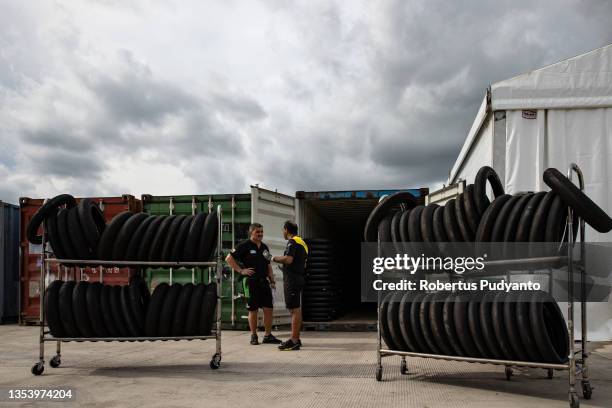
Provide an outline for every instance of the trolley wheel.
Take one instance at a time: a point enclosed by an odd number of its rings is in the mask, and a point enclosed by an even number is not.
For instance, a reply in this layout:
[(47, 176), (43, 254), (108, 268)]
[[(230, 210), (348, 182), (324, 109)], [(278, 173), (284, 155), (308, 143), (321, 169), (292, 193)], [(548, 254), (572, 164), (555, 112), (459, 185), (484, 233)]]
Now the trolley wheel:
[(400, 366), (400, 374), (404, 375), (408, 373), (406, 360), (402, 360)]
[(505, 372), (506, 380), (508, 380), (509, 381), (513, 375), (513, 371), (512, 367), (505, 366)]
[(376, 380), (378, 381), (382, 381), (382, 366), (378, 366), (376, 370)]
[(49, 363), (52, 368), (56, 368), (60, 366), (61, 364), (61, 359), (59, 355), (56, 355), (50, 359), (49, 362)]
[(584, 399), (589, 400), (591, 399), (593, 390), (591, 385), (590, 381), (583, 381), (582, 384), (582, 390)]
[(210, 363), (210, 368), (213, 369), (217, 369), (220, 367), (221, 359), (221, 355), (219, 354), (215, 354), (211, 360)]
[(552, 369), (547, 369), (547, 377), (548, 379), (552, 379), (554, 375), (554, 370)]
[(570, 408), (579, 408), (580, 406), (580, 402), (578, 397), (576, 393), (575, 392), (569, 394), (569, 404)]
[(42, 362), (38, 362), (31, 368), (31, 372), (33, 375), (37, 375), (37, 376), (42, 374), (44, 370), (44, 363)]

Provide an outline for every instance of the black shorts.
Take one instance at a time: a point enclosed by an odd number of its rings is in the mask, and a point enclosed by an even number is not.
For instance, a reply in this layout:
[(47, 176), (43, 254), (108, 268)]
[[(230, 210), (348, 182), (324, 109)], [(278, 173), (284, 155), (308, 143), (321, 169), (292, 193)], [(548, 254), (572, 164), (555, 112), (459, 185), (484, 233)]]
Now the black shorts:
[(272, 308), (273, 306), (272, 291), (269, 282), (266, 278), (243, 278), (243, 288), (247, 303), (247, 310), (252, 311), (257, 310), (260, 308)]
[(304, 285), (295, 283), (290, 280), (284, 280), (284, 293), (286, 308), (289, 309), (296, 309), (301, 307), (301, 301), (302, 293)]

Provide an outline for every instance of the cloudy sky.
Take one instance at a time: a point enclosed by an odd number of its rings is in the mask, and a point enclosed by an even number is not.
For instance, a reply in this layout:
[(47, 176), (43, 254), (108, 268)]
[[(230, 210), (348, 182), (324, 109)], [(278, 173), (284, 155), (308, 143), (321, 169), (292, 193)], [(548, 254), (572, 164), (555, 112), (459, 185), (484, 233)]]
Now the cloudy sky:
[(183, 194), (248, 191), (250, 183), (293, 194), (296, 190), (320, 190), (438, 186), (447, 176), (489, 84), (612, 42), (612, 2), (603, 0), (497, 1), (232, 1), (0, 1), (0, 200), (16, 202), (18, 196), (43, 197), (66, 191), (78, 196), (132, 194)]

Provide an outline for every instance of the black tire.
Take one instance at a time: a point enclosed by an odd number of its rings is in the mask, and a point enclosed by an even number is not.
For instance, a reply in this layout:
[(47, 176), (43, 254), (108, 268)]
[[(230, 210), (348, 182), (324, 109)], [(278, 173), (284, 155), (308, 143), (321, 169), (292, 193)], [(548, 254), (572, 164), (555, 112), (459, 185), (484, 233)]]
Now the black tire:
[(431, 328), (431, 324), (429, 311), (431, 302), (431, 300), (436, 294), (431, 293), (425, 295), (425, 296), (420, 303), (419, 312), (419, 320), (421, 332), (429, 350), (434, 354), (444, 354), (438, 347)]
[(42, 235), (37, 235), (38, 230), (45, 219), (49, 217), (59, 206), (66, 205), (67, 209), (76, 206), (76, 201), (73, 196), (66, 194), (61, 194), (49, 200), (40, 207), (32, 217), (26, 229), (26, 237), (30, 243), (40, 245), (42, 242)]
[(54, 254), (57, 259), (66, 259), (65, 251), (62, 244), (62, 238), (58, 228), (57, 222), (57, 218), (58, 210), (54, 210), (48, 218), (47, 217), (46, 224), (47, 231), (50, 243)]
[(404, 341), (409, 351), (418, 352), (418, 344), (410, 326), (410, 311), (413, 301), (415, 294), (407, 292), (401, 298), (399, 307), (398, 316), (400, 331)]
[(128, 337), (131, 335), (126, 322), (125, 319), (122, 306), (122, 286), (112, 286), (110, 294), (110, 303), (112, 314), (113, 320), (118, 332), (119, 337)]
[(140, 224), (149, 216), (144, 213), (137, 213), (129, 217), (119, 230), (114, 241), (112, 252), (111, 259), (120, 261), (125, 259), (129, 244)]
[(452, 349), (454, 355), (461, 356), (465, 356), (465, 353), (461, 345), (455, 326), (454, 313), (455, 301), (456, 299), (455, 294), (449, 293), (446, 297), (443, 303), (442, 313), (443, 325), (447, 340)]
[(133, 214), (131, 211), (125, 211), (116, 215), (107, 226), (100, 239), (98, 246), (98, 254), (97, 258), (100, 260), (111, 260), (113, 253), (113, 248), (117, 235), (124, 224)]
[(215, 318), (217, 302), (217, 288), (216, 283), (212, 282), (206, 288), (203, 299), (198, 327), (198, 331), (200, 335), (210, 335), (216, 319)]
[(533, 224), (534, 216), (537, 210), (540, 203), (547, 193), (545, 192), (539, 192), (535, 193), (527, 203), (522, 212), (517, 228), (515, 240), (517, 242), (527, 242), (529, 239), (530, 231)]
[(425, 207), (421, 205), (418, 205), (411, 210), (408, 220), (408, 233), (409, 241), (414, 242), (423, 242), (421, 227), (421, 218), (423, 211)]
[(495, 218), (493, 228), (491, 232), (490, 242), (503, 242), (505, 228), (506, 228), (508, 219), (513, 209), (517, 202), (523, 196), (519, 195), (514, 195), (506, 202)]
[(394, 293), (389, 293), (382, 299), (379, 313), (380, 315), (380, 330), (382, 339), (386, 345), (388, 349), (393, 350), (397, 350), (398, 346), (394, 343), (393, 339), (390, 334), (387, 317), (388, 313), (389, 302)]
[(489, 351), (485, 341), (481, 325), (480, 312), (481, 299), (482, 295), (481, 293), (475, 293), (469, 298), (467, 314), (468, 316), (468, 324), (471, 337), (480, 355), (485, 358), (493, 357), (493, 354)]
[(319, 250), (313, 249), (309, 251), (309, 258), (322, 258), (333, 259), (333, 257), (334, 253), (330, 251), (324, 250)]
[(492, 308), (494, 303), (494, 299), (497, 294), (496, 292), (486, 292), (483, 296), (480, 305), (480, 321), (484, 342), (485, 340), (488, 349), (493, 358), (499, 359), (503, 359), (505, 358), (500, 349), (498, 341), (495, 336), (492, 319)]
[(399, 210), (393, 216), (391, 220), (391, 240), (397, 253), (401, 253), (402, 251), (401, 245), (400, 226), (400, 221), (403, 211)]
[(79, 201), (78, 210), (79, 221), (85, 237), (88, 246), (92, 254), (97, 254), (97, 247), (102, 234), (106, 226), (104, 215), (96, 203), (92, 199), (86, 198)]
[(307, 265), (307, 271), (314, 270), (322, 270), (331, 271), (331, 270), (334, 266), (332, 262), (311, 262), (309, 261)]
[(454, 351), (446, 334), (444, 323), (443, 311), (445, 302), (444, 301), (448, 294), (445, 292), (438, 292), (431, 298), (431, 302), (429, 304), (429, 309), (428, 313), (430, 326), (434, 341), (438, 350), (439, 350), (445, 355), (454, 355)]
[(435, 242), (436, 240), (434, 232), (434, 222), (433, 218), (434, 216), (434, 212), (440, 207), (436, 204), (430, 204), (424, 208), (421, 214), (420, 221), (420, 228), (422, 237), (424, 242)]
[(170, 286), (164, 282), (159, 284), (158, 284), (153, 292), (149, 306), (146, 312), (145, 325), (145, 335), (148, 337), (154, 337), (158, 336), (158, 326), (162, 308), (164, 303), (164, 300)]
[(72, 293), (72, 306), (74, 318), (79, 332), (82, 337), (95, 337), (95, 333), (92, 327), (90, 317), (88, 313), (86, 296), (88, 291), (89, 283), (85, 281), (80, 281), (75, 286)]
[(203, 283), (198, 283), (195, 287), (192, 293), (188, 308), (188, 309), (185, 327), (185, 335), (188, 336), (197, 335), (198, 333), (199, 318), (201, 311), (202, 304), (206, 290), (206, 285)]
[(508, 293), (501, 291), (497, 293), (491, 306), (491, 319), (493, 326), (495, 337), (497, 340), (502, 357), (507, 360), (515, 360), (519, 358), (515, 353), (510, 343), (515, 339), (508, 338), (506, 332), (506, 328), (510, 323), (505, 321), (504, 310), (505, 305), (508, 300)]
[(409, 192), (397, 192), (382, 199), (369, 215), (364, 230), (364, 238), (365, 242), (377, 242), (378, 226), (383, 218), (384, 218), (391, 209), (401, 204), (404, 204), (405, 208), (409, 209), (415, 207), (419, 201)]
[(547, 293), (540, 291), (532, 294), (529, 306), (529, 320), (531, 325), (531, 329), (538, 349), (545, 362), (561, 364), (566, 363), (569, 352), (569, 345), (567, 337), (566, 326), (563, 316), (556, 301)]
[(110, 333), (108, 332), (104, 322), (104, 318), (102, 310), (101, 293), (103, 286), (103, 284), (99, 282), (93, 282), (87, 286), (86, 299), (87, 311), (92, 330), (93, 330), (95, 337), (110, 337)]
[(68, 210), (67, 220), (67, 224), (69, 235), (67, 238), (69, 239), (77, 257), (77, 259), (85, 260), (92, 259), (92, 255), (86, 241), (85, 236), (80, 225), (77, 206)]
[(153, 242), (160, 226), (167, 216), (153, 216), (154, 218), (150, 225), (147, 228), (143, 236), (138, 248), (137, 256), (137, 260), (142, 261), (146, 261), (150, 260), (149, 254), (153, 246)]
[(547, 221), (551, 206), (556, 196), (555, 192), (547, 192), (540, 202), (534, 214), (532, 223), (530, 228), (528, 242), (543, 242), (545, 239)]
[(419, 293), (415, 295), (411, 305), (409, 314), (410, 318), (409, 322), (411, 330), (414, 336), (416, 342), (417, 350), (423, 353), (430, 353), (431, 351), (428, 346), (423, 334), (420, 324), (420, 320), (419, 316), (420, 310), (420, 306), (423, 299), (426, 295), (426, 293)]
[(66, 281), (61, 287), (59, 293), (59, 311), (63, 329), (67, 337), (80, 337), (80, 332), (74, 317), (73, 310), (73, 290), (76, 285), (76, 281)]
[(476, 242), (492, 242), (492, 236), (495, 223), (501, 211), (505, 205), (513, 196), (507, 195), (502, 195), (494, 200), (493, 203), (488, 206), (481, 218), (475, 237)]
[(461, 193), (455, 200), (455, 213), (458, 227), (464, 242), (474, 242), (474, 231), (472, 231), (467, 220), (467, 216), (465, 210), (463, 195), (465, 193)]
[(129, 239), (129, 243), (127, 245), (127, 249), (125, 250), (124, 259), (128, 261), (134, 261), (138, 260), (138, 255), (140, 246), (143, 240), (144, 235), (151, 224), (157, 217), (155, 216), (148, 216), (140, 223), (134, 232)]
[(309, 255), (307, 259), (308, 265), (312, 263), (328, 263), (330, 264), (334, 262), (334, 258), (330, 255), (326, 256), (311, 256), (309, 252)]
[(463, 203), (467, 222), (471, 231), (476, 232), (478, 228), (481, 214), (476, 207), (476, 203), (474, 195), (474, 185), (470, 183), (466, 188), (463, 194)]
[(130, 290), (130, 285), (126, 285), (121, 287), (121, 297), (120, 295), (121, 308), (126, 326), (129, 332), (129, 336), (134, 337), (138, 337), (142, 334), (138, 326), (137, 321), (134, 315), (131, 307)]
[(521, 361), (529, 361), (530, 358), (525, 349), (522, 342), (517, 320), (517, 311), (516, 306), (519, 299), (519, 292), (510, 292), (506, 298), (506, 300), (503, 306), (505, 334), (509, 340), (510, 346), (515, 356)]
[(520, 293), (518, 296), (518, 301), (516, 305), (516, 321), (523, 347), (529, 357), (529, 361), (540, 362), (544, 361), (539, 351), (535, 342), (531, 327), (529, 315), (529, 300), (526, 293)]
[(306, 311), (310, 311), (314, 309), (334, 309), (338, 307), (338, 306), (337, 302), (333, 301), (310, 301), (308, 302), (304, 302), (304, 308)]
[(519, 198), (514, 205), (509, 214), (504, 230), (502, 241), (505, 242), (515, 242), (516, 237), (516, 233), (521, 216), (524, 208), (533, 195), (533, 193), (526, 193)]
[(45, 304), (46, 320), (52, 335), (58, 338), (65, 337), (66, 334), (63, 328), (60, 314), (59, 303), (60, 290), (64, 282), (61, 280), (55, 280), (49, 284), (46, 290), (44, 300)]
[(191, 297), (194, 290), (194, 285), (190, 283), (186, 283), (182, 288), (179, 294), (174, 313), (171, 329), (172, 336), (181, 336), (185, 335), (186, 324), (188, 312), (188, 307), (190, 304)]
[(129, 306), (133, 320), (139, 334), (144, 333), (144, 328), (146, 316), (146, 311), (149, 303), (150, 295), (146, 286), (146, 283), (141, 278), (137, 278), (131, 280), (128, 286), (129, 300)]
[(606, 233), (612, 230), (612, 219), (606, 214), (604, 210), (595, 203), (565, 176), (556, 169), (550, 168), (544, 171), (543, 180), (561, 199), (566, 205), (571, 207), (575, 212), (597, 231), (602, 233)]
[(468, 357), (483, 357), (476, 345), (473, 339), (470, 329), (468, 318), (469, 296), (462, 294), (456, 295), (453, 307), (453, 314), (454, 326), (457, 337), (462, 349)]
[(177, 301), (182, 288), (182, 285), (176, 283), (171, 285), (165, 297), (161, 311), (158, 323), (158, 337), (166, 337), (171, 336), (172, 324), (172, 319), (173, 319)]
[(445, 206), (438, 206), (435, 210), (432, 218), (434, 239), (437, 242), (447, 242), (449, 241), (444, 225), (444, 220)]
[[(546, 221), (545, 234), (544, 238), (546, 242), (560, 242), (563, 238), (563, 234), (568, 216), (567, 211), (567, 207), (557, 194), (554, 198), (548, 213)], [(578, 227), (573, 229), (577, 231)]]
[(379, 225), (379, 230), (380, 242), (384, 243), (388, 243), (392, 242), (391, 233), (391, 222), (393, 215), (394, 214), (389, 214), (382, 219)]
[(443, 222), (444, 220), (444, 228), (449, 241), (450, 242), (463, 242), (464, 240), (460, 230), (457, 222), (456, 211), (456, 199), (452, 199), (447, 201), (444, 207)]
[(188, 216), (181, 224), (177, 232), (174, 244), (171, 251), (170, 255), (170, 259), (177, 262), (181, 261), (183, 257), (183, 253), (185, 250), (186, 242), (194, 216)]
[(212, 258), (217, 245), (217, 238), (219, 225), (217, 212), (213, 210), (207, 217), (205, 221), (199, 246), (198, 256), (198, 260), (204, 262), (210, 261)]
[(404, 292), (395, 292), (391, 298), (388, 306), (387, 313), (387, 324), (389, 331), (389, 335), (392, 339), (393, 343), (397, 346), (399, 350), (404, 351), (409, 351), (409, 347), (404, 340), (400, 327), (399, 316), (400, 303), (404, 295)]
[(101, 310), (104, 322), (105, 327), (107, 331), (111, 337), (117, 337), (121, 336), (113, 317), (112, 308), (111, 306), (112, 286), (104, 285), (101, 290)]
[(496, 198), (504, 194), (504, 188), (495, 170), (488, 166), (483, 166), (478, 171), (475, 178), (474, 189), (474, 196), (478, 213), (483, 215), (490, 201), (486, 195), (486, 183), (489, 182), (495, 199)]
[(183, 258), (185, 262), (193, 261), (197, 261), (197, 257), (198, 247), (207, 215), (206, 213), (198, 213), (194, 218), (191, 224), (188, 232), (184, 250), (183, 253)]
[(154, 262), (162, 260), (163, 250), (168, 231), (177, 216), (171, 215), (163, 219), (156, 232), (150, 247), (148, 255), (148, 260)]

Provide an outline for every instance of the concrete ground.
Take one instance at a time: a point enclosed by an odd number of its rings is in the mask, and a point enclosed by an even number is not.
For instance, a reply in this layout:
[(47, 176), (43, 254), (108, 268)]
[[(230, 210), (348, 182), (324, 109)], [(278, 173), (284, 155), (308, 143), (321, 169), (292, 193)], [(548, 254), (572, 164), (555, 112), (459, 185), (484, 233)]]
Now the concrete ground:
[[(223, 331), (223, 359), (221, 369), (214, 371), (207, 366), (215, 348), (213, 341), (120, 343), (63, 343), (62, 367), (54, 369), (47, 364), (43, 375), (36, 377), (29, 372), (38, 355), (37, 327), (0, 326), (0, 389), (44, 387), (70, 387), (75, 389), (76, 401), (71, 404), (60, 402), (34, 404), (30, 402), (12, 403), (0, 402), (0, 406), (159, 407), (335, 407), (496, 407), (567, 407), (567, 372), (556, 372), (553, 380), (547, 380), (545, 370), (523, 369), (509, 381), (505, 380), (503, 367), (497, 366), (408, 358), (409, 375), (399, 375), (399, 357), (384, 358), (383, 382), (375, 381), (375, 333), (306, 332), (303, 337), (304, 348), (297, 352), (280, 352), (272, 345), (249, 346), (249, 333)], [(594, 344), (591, 361), (594, 395), (592, 401), (582, 401), (582, 407), (612, 407), (612, 344)], [(47, 343), (47, 358), (53, 355), (55, 343)], [(279, 337), (286, 337), (286, 333), (278, 332)]]

